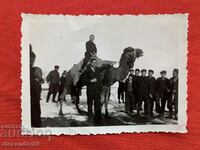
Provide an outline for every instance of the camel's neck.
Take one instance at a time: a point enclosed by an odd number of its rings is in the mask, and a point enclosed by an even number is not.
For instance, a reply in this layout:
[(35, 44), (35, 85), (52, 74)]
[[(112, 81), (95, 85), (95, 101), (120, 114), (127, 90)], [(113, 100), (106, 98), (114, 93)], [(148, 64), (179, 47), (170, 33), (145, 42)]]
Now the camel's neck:
[(117, 69), (119, 73), (118, 74), (117, 80), (120, 81), (120, 80), (124, 80), (127, 76), (129, 72), (130, 68), (129, 67), (126, 63), (121, 63), (118, 68), (119, 69)]

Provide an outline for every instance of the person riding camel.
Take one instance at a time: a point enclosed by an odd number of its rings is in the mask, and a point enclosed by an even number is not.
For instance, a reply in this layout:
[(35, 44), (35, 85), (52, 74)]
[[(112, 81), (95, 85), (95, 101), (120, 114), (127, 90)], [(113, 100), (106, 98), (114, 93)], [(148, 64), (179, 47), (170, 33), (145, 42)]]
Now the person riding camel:
[(86, 42), (86, 47), (85, 58), (82, 66), (81, 67), (80, 71), (78, 71), (82, 73), (92, 57), (95, 57), (97, 53), (97, 49), (95, 44), (94, 41), (95, 37), (92, 33), (89, 37), (89, 41)]

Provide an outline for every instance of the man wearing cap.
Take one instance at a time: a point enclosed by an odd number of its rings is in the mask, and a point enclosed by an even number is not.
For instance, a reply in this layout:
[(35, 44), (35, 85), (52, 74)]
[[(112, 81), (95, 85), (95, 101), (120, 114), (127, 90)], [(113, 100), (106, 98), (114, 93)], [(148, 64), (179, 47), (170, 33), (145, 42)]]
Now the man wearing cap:
[(134, 69), (132, 67), (129, 72), (129, 76), (134, 76)]
[(100, 73), (105, 69), (111, 66), (112, 65), (105, 65), (99, 68), (96, 67), (96, 62), (98, 61), (94, 58), (93, 57), (90, 61), (90, 63), (86, 68), (85, 72), (84, 72), (82, 77), (83, 85), (84, 83), (87, 87), (87, 92), (86, 90), (87, 95), (88, 113), (88, 120), (91, 121), (92, 121), (93, 117), (93, 102), (94, 104), (94, 110), (95, 112), (94, 119), (99, 121), (101, 118), (101, 109), (100, 98), (100, 94), (102, 87), (101, 75)]
[(153, 76), (154, 72), (153, 70), (148, 70), (148, 74), (149, 88), (149, 94), (150, 104), (151, 102), (150, 107), (150, 112), (152, 116), (153, 114), (153, 110), (155, 98), (155, 94), (156, 84), (156, 80)]
[(49, 90), (47, 96), (46, 102), (48, 103), (49, 101), (49, 97), (50, 99), (51, 94), (53, 94), (53, 98), (52, 100), (54, 103), (55, 101), (56, 103), (55, 98), (59, 89), (60, 77), (60, 75), (58, 71), (59, 70), (59, 66), (56, 65), (54, 68), (54, 70), (50, 71), (48, 75), (47, 76), (46, 81), (48, 82), (49, 86)]
[(85, 58), (82, 66), (80, 70), (81, 73), (83, 71), (90, 60), (92, 56), (95, 56), (97, 52), (97, 50), (96, 46), (94, 42), (95, 38), (95, 37), (93, 34), (89, 36), (89, 41), (87, 41), (85, 45), (86, 45), (86, 47)]
[(168, 101), (169, 117), (170, 118), (172, 118), (173, 110), (174, 108), (174, 113), (175, 119), (178, 119), (177, 115), (178, 111), (178, 69), (174, 69), (173, 72), (173, 76), (174, 77), (170, 78), (170, 87), (169, 85), (170, 93), (170, 97)]
[(146, 71), (147, 73), (146, 69), (142, 69), (141, 71), (141, 75), (139, 83), (139, 98), (137, 112), (138, 116), (140, 114), (140, 110), (142, 105), (143, 100), (144, 102), (144, 113), (149, 116), (150, 116), (150, 107), (149, 92), (149, 85), (148, 78), (146, 76)]
[[(166, 78), (166, 73), (168, 73), (164, 70), (160, 72), (161, 76), (161, 77), (158, 78), (156, 82), (156, 104), (158, 107), (160, 115), (163, 116), (163, 115), (165, 111), (165, 107), (168, 96), (169, 79)], [(160, 104), (161, 102), (161, 106)]]

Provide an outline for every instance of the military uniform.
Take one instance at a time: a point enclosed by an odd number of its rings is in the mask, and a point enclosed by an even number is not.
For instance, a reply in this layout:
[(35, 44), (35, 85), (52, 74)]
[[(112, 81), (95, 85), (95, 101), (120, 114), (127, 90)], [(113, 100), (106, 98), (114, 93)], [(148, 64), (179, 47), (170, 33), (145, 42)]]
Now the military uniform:
[(51, 94), (53, 94), (53, 100), (51, 101), (55, 102), (55, 98), (59, 89), (60, 75), (58, 71), (55, 70), (51, 71), (48, 75), (46, 79), (48, 83), (49, 82), (50, 82), (49, 89), (47, 96), (47, 100), (46, 100), (48, 103)]

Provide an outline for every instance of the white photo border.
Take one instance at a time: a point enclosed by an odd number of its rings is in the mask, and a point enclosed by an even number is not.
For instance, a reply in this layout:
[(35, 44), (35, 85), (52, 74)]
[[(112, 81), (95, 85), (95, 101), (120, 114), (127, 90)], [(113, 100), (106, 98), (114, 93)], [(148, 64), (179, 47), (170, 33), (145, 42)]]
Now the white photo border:
[[(178, 54), (179, 70), (179, 87), (178, 116), (178, 124), (174, 125), (136, 125), (114, 126), (78, 127), (51, 127), (31, 128), (30, 93), (30, 81), (29, 50), (29, 40), (30, 34), (28, 25), (32, 17), (45, 16), (59, 16), (57, 15), (52, 15), (30, 14), (26, 14), (22, 13), (22, 19), (21, 34), (22, 32), (21, 46), (22, 50), (21, 51), (21, 74), (22, 86), (21, 93), (22, 91), (21, 100), (21, 107), (22, 111), (21, 115), (22, 125), (22, 135), (48, 135), (46, 134), (54, 135), (85, 135), (108, 134), (132, 133), (151, 132), (160, 132), (183, 133), (187, 132), (187, 85), (187, 52), (188, 43), (187, 39), (188, 35), (188, 18), (189, 14), (154, 14), (157, 15), (174, 15), (184, 17), (185, 21), (186, 31), (183, 35), (178, 44), (179, 48)], [(134, 15), (119, 15), (122, 16), (136, 16)], [(152, 15), (144, 15), (149, 17)], [(136, 15), (139, 16), (141, 15)]]

